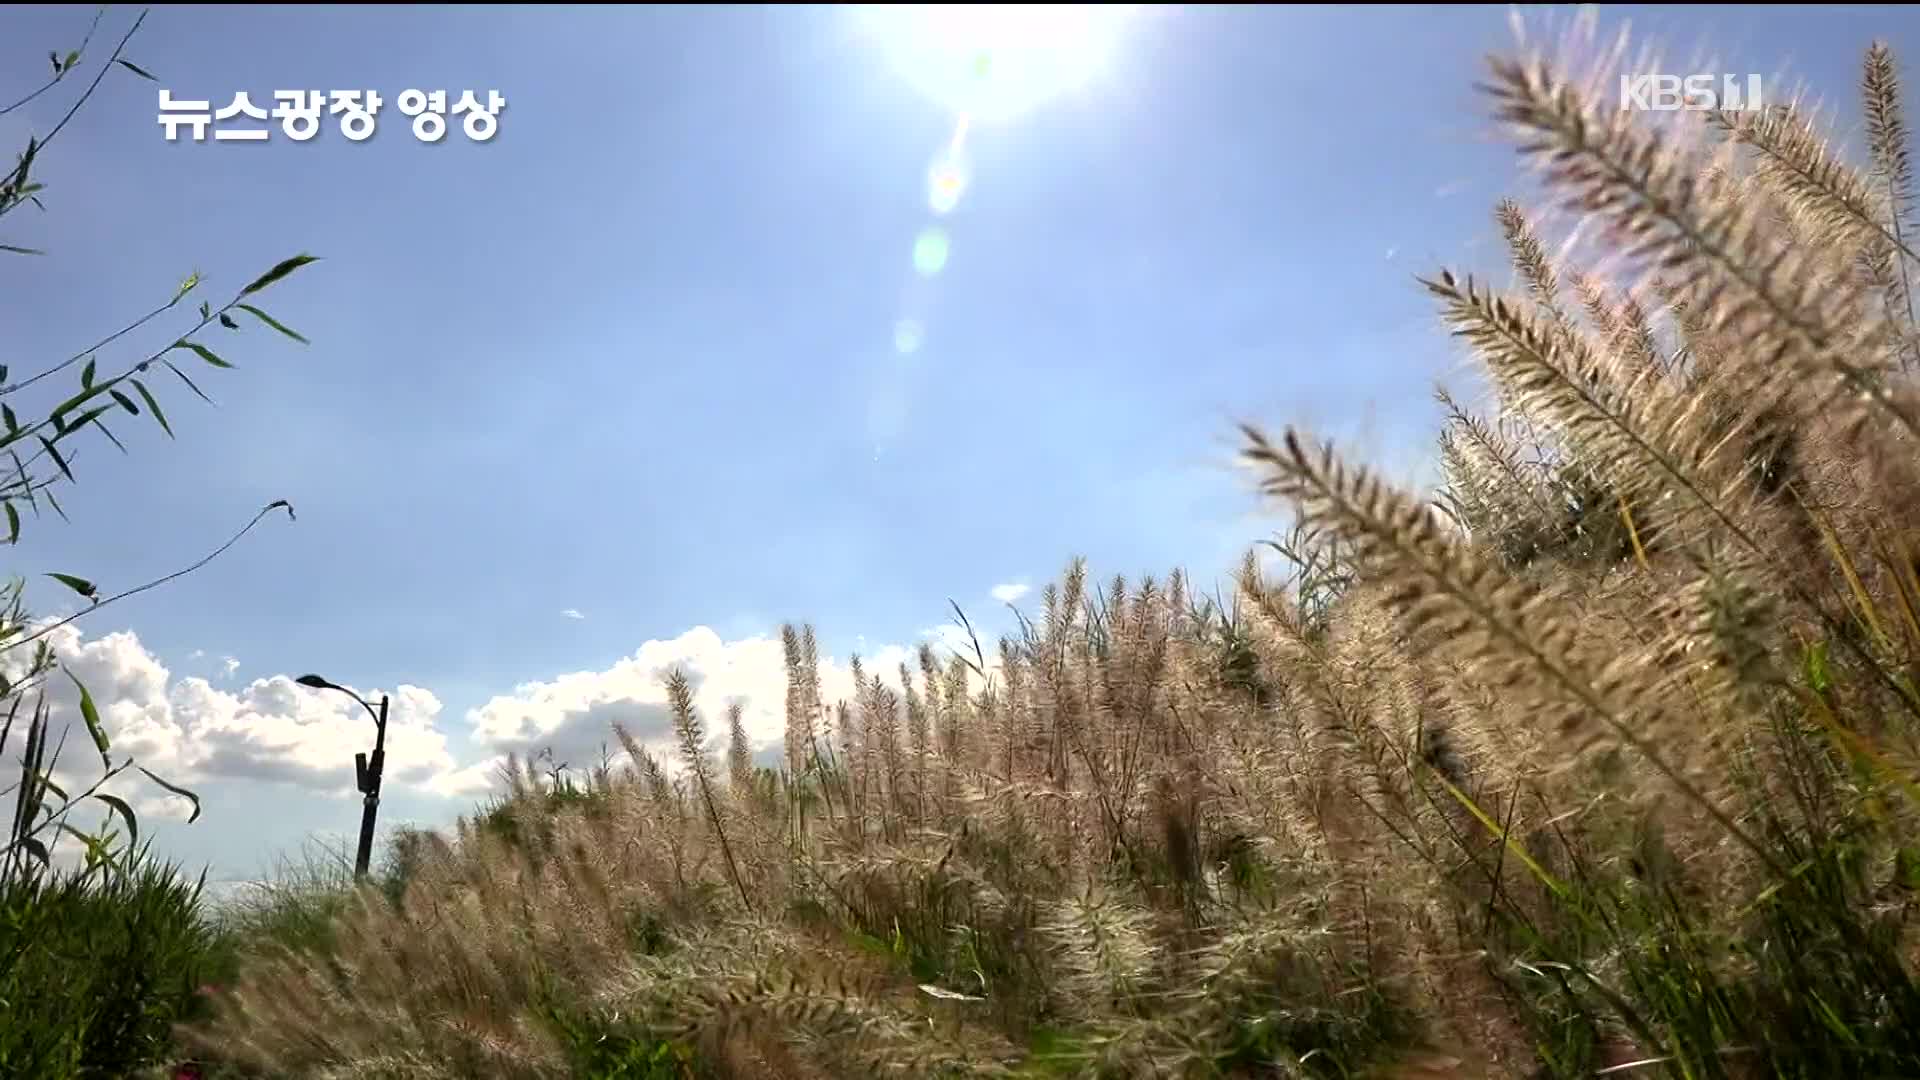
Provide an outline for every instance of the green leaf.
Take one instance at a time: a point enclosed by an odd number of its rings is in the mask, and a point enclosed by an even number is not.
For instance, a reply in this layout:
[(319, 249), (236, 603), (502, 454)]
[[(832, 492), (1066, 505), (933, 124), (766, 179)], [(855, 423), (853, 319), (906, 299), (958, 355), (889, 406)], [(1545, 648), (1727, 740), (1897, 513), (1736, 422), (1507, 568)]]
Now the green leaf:
[(43, 867), (50, 865), (50, 856), (44, 844), (35, 837), (25, 837), (20, 840), (20, 846), (39, 861)]
[(38, 439), (45, 449), (53, 458), (63, 475), (71, 482), (74, 478), (65, 460), (51, 441), (42, 436)]
[(135, 416), (139, 416), (139, 408), (125, 394), (118, 390), (109, 391), (113, 399), (128, 413)]
[(301, 267), (318, 260), (314, 257), (303, 253), (282, 261), (250, 284), (241, 291), (243, 295), (256, 293), (275, 283)]
[(83, 369), (81, 382), (84, 389), (92, 389), (96, 373), (97, 363), (96, 359), (90, 357), (87, 363)]
[(101, 756), (104, 768), (111, 768), (111, 761), (108, 755), (110, 743), (101, 721), (97, 708), (86, 687), (69, 670), (68, 677), (80, 691), (80, 707), (83, 719)]
[(80, 430), (90, 423), (96, 423), (100, 416), (112, 410), (114, 406), (110, 403), (89, 410), (70, 422), (66, 422), (62, 417), (56, 422), (60, 432), (53, 441), (56, 443)]
[(61, 73), (61, 63), (58, 54), (54, 51), (49, 51), (49, 59), (55, 74)]
[(42, 492), (53, 509), (61, 518), (64, 522), (70, 520), (65, 514), (52, 490), (47, 489)]
[(118, 59), (117, 63), (142, 78), (152, 81), (158, 81), (154, 76), (131, 61), (126, 59)]
[(0, 419), (4, 419), (5, 424), (10, 434), (19, 432), (17, 418), (9, 406), (0, 405)]
[(145, 386), (137, 379), (132, 379), (132, 384), (140, 395), (150, 412), (170, 439), (174, 437), (169, 424), (157, 402)]
[(100, 837), (84, 832), (65, 821), (58, 821), (55, 829), (70, 835), (79, 841), (87, 848), (89, 869), (103, 864), (118, 873), (124, 873), (124, 869), (107, 848)]
[(1832, 688), (1832, 682), (1827, 663), (1828, 648), (1825, 641), (1819, 641), (1812, 644), (1806, 651), (1804, 662), (1804, 671), (1808, 684), (1816, 693), (1825, 694)]
[(63, 69), (70, 70), (77, 65), (81, 57), (81, 52), (78, 50), (73, 50), (68, 53), (62, 65)]
[(43, 772), (38, 774), (36, 778), (40, 786), (53, 793), (64, 802), (69, 800), (69, 796), (64, 789), (53, 781), (48, 773)]
[(138, 825), (137, 820), (132, 809), (126, 802), (114, 795), (102, 793), (96, 793), (94, 797), (106, 803), (109, 807), (118, 812), (127, 824), (129, 835), (128, 849), (137, 848), (138, 834)]
[(199, 308), (199, 312), (203, 320), (207, 319), (211, 317), (211, 311), (210, 304), (206, 302), (202, 302)]
[(216, 367), (225, 369), (232, 368), (233, 365), (223, 360), (203, 345), (182, 339), (174, 344), (173, 348), (185, 348), (194, 352), (207, 362)]
[(151, 772), (143, 766), (137, 766), (148, 778), (171, 793), (189, 800), (193, 806), (193, 811), (188, 820), (189, 825), (200, 815), (200, 801), (197, 795), (186, 789), (170, 783)]
[(102, 412), (109, 411), (103, 408), (89, 414), (88, 419), (124, 454), (128, 453), (126, 447), (111, 432), (100, 418)]
[(199, 272), (196, 270), (183, 280), (170, 304), (175, 303), (199, 285), (201, 279)]
[[(37, 516), (39, 511), (34, 488), (29, 484), (20, 488), (20, 493), (26, 500)], [(26, 468), (16, 451), (8, 449), (8, 456), (14, 467), (16, 475), (22, 476), (26, 475)]]
[(235, 330), (239, 329), (239, 325), (227, 314), (223, 312), (218, 316), (220, 324), (225, 328), (231, 330)]
[(210, 405), (214, 404), (211, 398), (204, 394), (185, 373), (181, 371), (169, 361), (163, 361), (168, 368), (190, 387), (192, 391), (204, 401)]
[(251, 314), (270, 327), (288, 337), (303, 344), (311, 344), (305, 337), (279, 322), (260, 309), (249, 304), (238, 304), (240, 309)]
[(97, 592), (96, 586), (86, 579), (71, 575), (59, 573), (50, 573), (46, 575), (62, 583), (86, 599), (92, 600), (96, 598)]
[(66, 426), (63, 421), (63, 416), (98, 394), (102, 387), (88, 387), (57, 405), (51, 410), (50, 414), (58, 429), (65, 430)]
[[(12, 501), (7, 499), (4, 503), (4, 508), (9, 530), (8, 544), (15, 544), (20, 536), (21, 524), (19, 514)], [(5, 691), (0, 691), (0, 696), (4, 696)]]
[(35, 249), (6, 244), (0, 244), (0, 251), (26, 255), (45, 255), (46, 251), (39, 249)]

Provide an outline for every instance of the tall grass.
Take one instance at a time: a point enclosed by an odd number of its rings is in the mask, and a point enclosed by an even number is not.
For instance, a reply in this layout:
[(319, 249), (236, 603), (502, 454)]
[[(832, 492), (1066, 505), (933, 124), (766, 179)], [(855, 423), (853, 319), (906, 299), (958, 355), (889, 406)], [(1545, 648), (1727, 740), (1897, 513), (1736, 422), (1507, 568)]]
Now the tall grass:
[(723, 774), (679, 675), (671, 682), (681, 761), (662, 763), (625, 735), (630, 767), (571, 800), (517, 766), (506, 810), (541, 826), (500, 829), (469, 821), (423, 856), (404, 890), (355, 894), (325, 948), (285, 948), (252, 964), (198, 1038), (260, 1068), (311, 1076), (1298, 1076), (1920, 1076), (1920, 991), (1914, 986), (1920, 690), (1920, 491), (1907, 138), (1892, 57), (1876, 44), (1863, 65), (1869, 147), (1861, 165), (1840, 158), (1799, 104), (1649, 123), (1533, 55), (1492, 61), (1487, 90), (1550, 198), (1544, 214), (1504, 201), (1494, 217), (1512, 252), (1511, 289), (1442, 269), (1424, 284), (1495, 390), (1483, 412), (1448, 398), (1438, 499), (1398, 490), (1303, 432), (1244, 434), (1262, 489), (1297, 514), (1277, 572), (1250, 555), (1229, 598), (1197, 598), (1185, 579), (1097, 582), (1076, 562), (1018, 635), (944, 659), (925, 649), (896, 685), (858, 668), (852, 701), (823, 701), (812, 631), (789, 627), (786, 757), (780, 771), (754, 770), (737, 722)]
[(15, 1077), (121, 1077), (166, 1059), (172, 1050), (175, 1024), (205, 1018), (207, 1007), (201, 988), (216, 974), (217, 931), (200, 906), (200, 884), (183, 878), (175, 866), (155, 861), (145, 847), (121, 852), (120, 865), (72, 869), (27, 867), (0, 877), (0, 1075)]

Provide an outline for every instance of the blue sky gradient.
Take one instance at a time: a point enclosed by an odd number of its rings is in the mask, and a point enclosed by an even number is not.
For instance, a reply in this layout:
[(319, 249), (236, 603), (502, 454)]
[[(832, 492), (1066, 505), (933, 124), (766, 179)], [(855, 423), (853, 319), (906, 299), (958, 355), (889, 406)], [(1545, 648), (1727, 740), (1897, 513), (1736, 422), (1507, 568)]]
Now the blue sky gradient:
[[(951, 258), (937, 276), (914, 274), (913, 238), (930, 223), (925, 172), (955, 123), (837, 8), (207, 8), (156, 9), (127, 51), (177, 97), (270, 101), (274, 89), (377, 89), (387, 100), (378, 135), (354, 145), (330, 127), (311, 143), (166, 143), (156, 119), (156, 85), (116, 71), (46, 154), (47, 212), (9, 215), (0, 239), (51, 253), (0, 263), (14, 377), (65, 356), (159, 302), (196, 267), (215, 303), (279, 258), (306, 250), (324, 259), (266, 293), (264, 307), (312, 339), (304, 349), (259, 330), (207, 336), (239, 369), (192, 371), (218, 410), (159, 380), (178, 440), (131, 419), (116, 425), (130, 458), (93, 439), (81, 453), (66, 523), (31, 521), (11, 571), (80, 573), (113, 590), (172, 570), (214, 547), (268, 500), (290, 499), (300, 519), (271, 522), (199, 574), (91, 617), (86, 640), (126, 630), (165, 672), (163, 697), (196, 676), (223, 693), (313, 669), (360, 688), (424, 687), (456, 765), (483, 759), (468, 713), (525, 685), (612, 669), (643, 646), (704, 626), (731, 643), (811, 619), (830, 654), (916, 643), (955, 600), (997, 630), (995, 585), (1043, 585), (1076, 553), (1102, 574), (1188, 570), (1208, 585), (1275, 525), (1231, 466), (1234, 421), (1310, 422), (1409, 476), (1430, 468), (1432, 389), (1459, 361), (1412, 276), (1447, 265), (1505, 277), (1491, 206), (1519, 177), (1473, 89), (1484, 55), (1512, 42), (1505, 8), (1159, 9), (1133, 24), (1095, 87), (969, 134), (972, 183), (947, 219)], [(1711, 42), (1734, 71), (1791, 69), (1850, 109), (1861, 53), (1875, 35), (1920, 56), (1916, 16), (1893, 8), (1740, 8), (1604, 9), (1683, 51)], [(250, 771), (184, 766), (208, 801), (200, 823), (159, 827), (164, 850), (223, 876), (246, 875), (314, 830), (353, 828), (350, 729), (334, 785), (287, 782), (256, 754)], [(395, 105), (410, 86), (501, 91), (510, 102), (492, 142), (416, 142)], [(11, 99), (86, 31), (89, 8), (11, 8), (0, 58)], [(389, 777), (388, 818), (445, 821), (474, 800), (430, 795)], [(71, 83), (0, 122), (12, 145), (51, 127), (79, 87)], [(138, 13), (115, 8), (103, 19), (83, 76)], [(922, 322), (925, 344), (907, 357), (894, 348), (896, 321)], [(40, 580), (35, 609), (58, 613), (58, 586)]]

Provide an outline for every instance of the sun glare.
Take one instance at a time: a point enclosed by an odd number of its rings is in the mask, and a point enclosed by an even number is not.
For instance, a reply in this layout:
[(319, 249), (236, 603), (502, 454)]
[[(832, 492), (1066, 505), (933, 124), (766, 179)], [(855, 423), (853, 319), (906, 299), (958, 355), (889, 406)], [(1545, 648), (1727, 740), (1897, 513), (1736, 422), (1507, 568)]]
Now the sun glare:
[(1106, 72), (1125, 29), (1141, 5), (1060, 5), (909, 5), (864, 7), (856, 10), (868, 32), (902, 77), (946, 108), (974, 123), (1002, 123), (1058, 97), (1076, 92)]
[[(855, 7), (852, 14), (862, 35), (905, 81), (949, 112), (953, 130), (924, 173), (926, 208), (935, 219), (949, 217), (963, 201), (973, 181), (969, 141), (974, 129), (1011, 121), (1044, 104), (1084, 90), (1108, 73), (1124, 31), (1144, 5), (1096, 6), (1055, 5), (900, 5)], [(945, 225), (929, 221), (912, 240), (912, 268), (919, 281), (893, 325), (893, 349), (900, 358), (914, 357), (933, 344), (929, 336), (927, 283), (943, 275), (953, 255), (952, 239)], [(876, 429), (876, 440), (888, 437)]]

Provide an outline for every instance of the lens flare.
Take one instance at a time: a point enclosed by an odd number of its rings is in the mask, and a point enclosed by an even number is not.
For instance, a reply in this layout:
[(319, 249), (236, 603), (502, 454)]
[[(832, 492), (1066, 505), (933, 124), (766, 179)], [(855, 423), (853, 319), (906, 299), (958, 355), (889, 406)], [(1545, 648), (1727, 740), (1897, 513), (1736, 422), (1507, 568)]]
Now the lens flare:
[(922, 231), (917, 238), (914, 246), (913, 259), (916, 270), (923, 276), (931, 277), (941, 272), (947, 262), (949, 254), (949, 239), (944, 229), (931, 227)]
[(937, 215), (946, 215), (956, 208), (968, 185), (968, 176), (964, 161), (955, 154), (950, 153), (937, 160), (929, 171), (928, 184), (928, 200), (930, 209)]
[(910, 318), (898, 320), (894, 329), (894, 347), (903, 356), (916, 354), (924, 342), (924, 329), (918, 321)]
[(974, 4), (970, 5), (858, 5), (852, 12), (899, 74), (938, 104), (991, 125), (1013, 120), (1060, 97), (1077, 94), (1109, 73), (1122, 43), (1141, 14), (1142, 5)]

